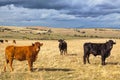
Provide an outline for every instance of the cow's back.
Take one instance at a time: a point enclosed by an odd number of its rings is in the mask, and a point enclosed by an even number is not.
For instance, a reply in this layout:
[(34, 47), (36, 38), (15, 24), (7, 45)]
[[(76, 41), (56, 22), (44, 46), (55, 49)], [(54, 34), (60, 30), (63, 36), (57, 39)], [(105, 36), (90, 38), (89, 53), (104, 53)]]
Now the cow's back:
[(6, 47), (5, 54), (7, 58), (9, 58), (13, 57), (13, 58), (21, 61), (26, 60), (29, 58), (32, 52), (31, 50), (30, 52), (30, 46), (12, 46), (14, 45)]
[(15, 46), (14, 51), (14, 58), (21, 61), (25, 60), (29, 59), (28, 58), (31, 54), (29, 47), (31, 46)]
[(83, 49), (90, 49), (91, 47), (91, 43), (84, 43), (83, 47), (85, 48)]
[(93, 54), (94, 56), (102, 54), (101, 53), (101, 48), (103, 44), (101, 43), (85, 43), (84, 46), (84, 50), (85, 52)]

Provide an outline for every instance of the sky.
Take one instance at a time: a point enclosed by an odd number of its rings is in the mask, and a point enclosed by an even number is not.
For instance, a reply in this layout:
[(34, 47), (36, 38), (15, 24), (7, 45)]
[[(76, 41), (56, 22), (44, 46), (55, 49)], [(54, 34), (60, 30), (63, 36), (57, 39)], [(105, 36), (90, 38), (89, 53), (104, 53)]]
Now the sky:
[(80, 28), (98, 27), (104, 27), (119, 28), (120, 24), (120, 0), (0, 0), (0, 25), (3, 26), (38, 26), (57, 27), (62, 27), (71, 28), (75, 28), (82, 27)]

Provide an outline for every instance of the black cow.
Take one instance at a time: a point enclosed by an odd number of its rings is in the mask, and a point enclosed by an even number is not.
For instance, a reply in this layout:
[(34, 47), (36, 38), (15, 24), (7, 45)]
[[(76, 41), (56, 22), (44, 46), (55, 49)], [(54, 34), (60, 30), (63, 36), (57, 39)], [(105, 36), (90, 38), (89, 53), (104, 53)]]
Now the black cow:
[(62, 55), (65, 54), (63, 55), (67, 54), (67, 44), (63, 39), (59, 39), (58, 42), (59, 42), (59, 46), (60, 54)]
[(5, 42), (3, 41), (5, 40), (0, 40), (1, 43)]
[(90, 64), (89, 58), (90, 54), (93, 54), (94, 56), (101, 55), (102, 65), (105, 65), (105, 60), (109, 55), (110, 57), (110, 52), (113, 46), (113, 44), (117, 44), (112, 40), (110, 40), (105, 43), (85, 43), (84, 46), (84, 52), (83, 61), (85, 65), (86, 63), (86, 58), (89, 64)]

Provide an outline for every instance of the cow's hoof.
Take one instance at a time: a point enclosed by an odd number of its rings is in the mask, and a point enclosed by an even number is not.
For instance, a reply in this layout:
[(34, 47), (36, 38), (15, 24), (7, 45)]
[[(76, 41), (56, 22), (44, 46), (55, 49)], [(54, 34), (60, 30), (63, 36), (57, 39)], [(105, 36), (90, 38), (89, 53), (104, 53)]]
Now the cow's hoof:
[(102, 63), (103, 67), (105, 64), (106, 63)]

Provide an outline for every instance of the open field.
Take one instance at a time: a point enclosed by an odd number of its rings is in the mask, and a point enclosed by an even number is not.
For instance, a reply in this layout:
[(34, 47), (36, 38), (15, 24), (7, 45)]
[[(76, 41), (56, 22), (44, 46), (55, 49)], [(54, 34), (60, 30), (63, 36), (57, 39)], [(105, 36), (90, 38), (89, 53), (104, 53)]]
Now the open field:
[(99, 28), (90, 28), (86, 29), (72, 28), (59, 28), (43, 27), (16, 27), (12, 26), (14, 27), (10, 26), (0, 26), (0, 39), (15, 39), (30, 40), (56, 40), (61, 38), (66, 39), (74, 39), (89, 38), (109, 38), (120, 39), (120, 29), (115, 29)]
[(117, 43), (113, 48), (111, 52), (111, 56), (110, 57), (106, 59), (107, 65), (103, 66), (101, 64), (101, 57), (99, 56), (95, 57), (92, 55), (90, 55), (90, 60), (91, 64), (88, 64), (84, 65), (83, 62), (83, 44), (86, 42), (106, 42), (106, 40), (110, 40), (108, 38), (106, 39), (80, 39), (66, 40), (68, 44), (68, 55), (64, 56), (61, 56), (59, 52), (58, 45), (58, 41), (56, 40), (17, 40), (17, 44), (14, 45), (31, 45), (32, 42), (38, 41), (43, 43), (43, 46), (41, 47), (41, 51), (39, 52), (38, 57), (35, 63), (34, 64), (34, 72), (29, 72), (28, 70), (28, 66), (27, 61), (19, 62), (21, 61), (14, 60), (13, 65), (14, 69), (13, 73), (12, 71), (11, 73), (7, 67), (7, 72), (3, 72), (4, 58), (4, 48), (8, 45), (14, 44), (10, 40), (8, 43), (0, 44), (0, 80), (39, 80), (119, 80), (120, 78), (120, 54), (120, 48), (119, 50), (120, 44), (120, 40), (118, 39), (116, 39), (116, 43)]

